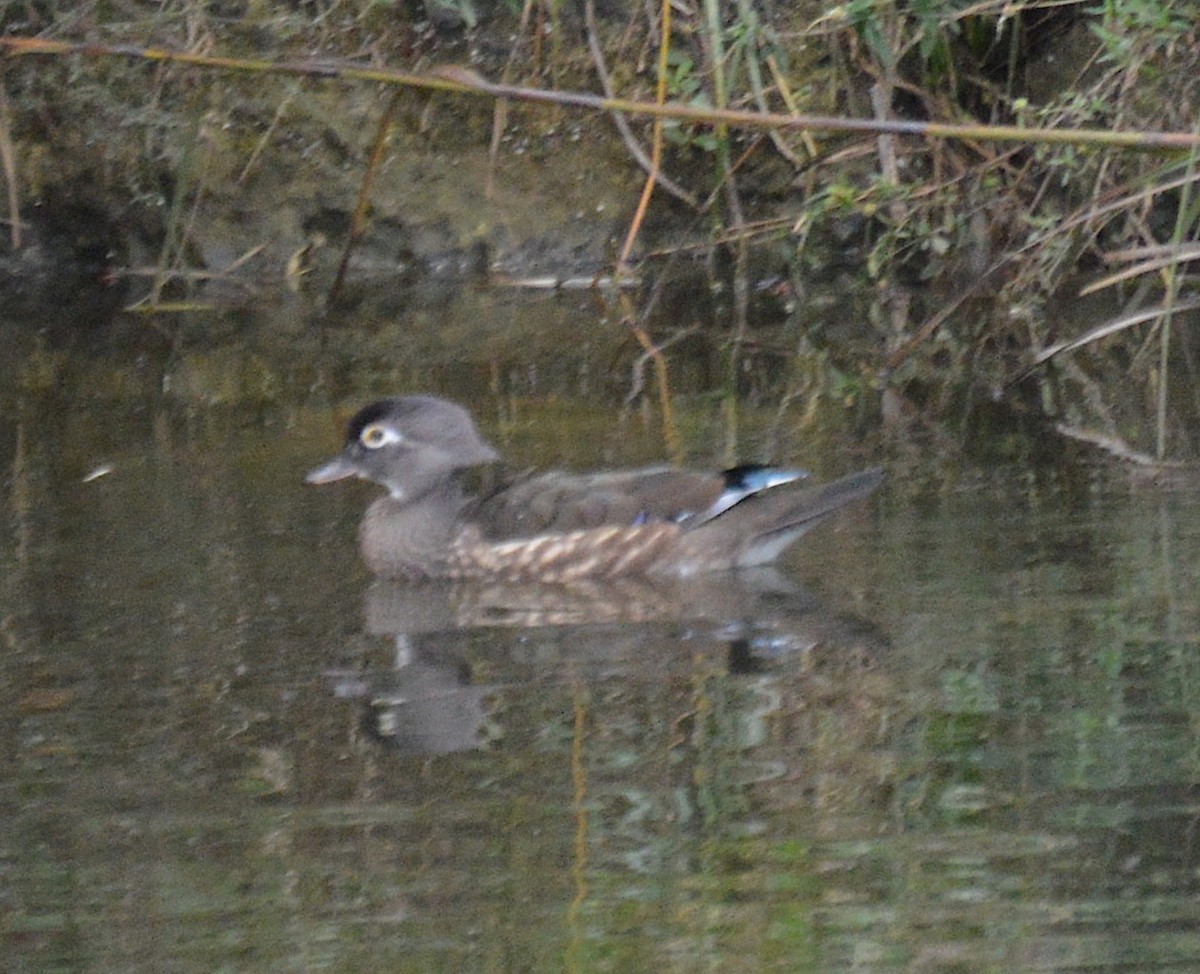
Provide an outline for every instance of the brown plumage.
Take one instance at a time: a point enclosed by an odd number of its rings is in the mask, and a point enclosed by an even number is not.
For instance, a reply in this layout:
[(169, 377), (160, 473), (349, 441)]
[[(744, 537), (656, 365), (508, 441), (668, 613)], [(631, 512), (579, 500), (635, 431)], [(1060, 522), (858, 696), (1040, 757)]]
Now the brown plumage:
[(868, 496), (883, 480), (880, 468), (863, 471), (822, 486), (802, 485), (803, 472), (753, 467), (710, 473), (662, 467), (590, 474), (548, 473), (527, 477), (498, 491), (476, 497), (465, 495), (458, 477), (463, 470), (499, 459), (494, 449), (481, 438), (468, 412), (458, 405), (432, 396), (406, 396), (373, 403), (352, 418), (343, 452), (307, 476), (309, 484), (358, 477), (382, 484), (390, 493), (371, 504), (359, 530), (363, 557), (375, 575), (397, 578), (480, 578), (561, 583), (644, 574), (685, 575), (764, 564), (840, 507)]

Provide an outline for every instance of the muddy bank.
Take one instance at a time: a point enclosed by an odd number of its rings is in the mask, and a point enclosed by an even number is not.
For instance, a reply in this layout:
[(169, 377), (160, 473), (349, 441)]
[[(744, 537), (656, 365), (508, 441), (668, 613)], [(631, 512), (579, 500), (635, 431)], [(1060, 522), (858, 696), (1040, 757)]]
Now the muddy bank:
[[(655, 17), (639, 9), (528, 11), (529, 18), (459, 2), (418, 11), (351, 2), (324, 10), (232, 4), (147, 15), (137, 4), (116, 4), (105, 23), (81, 23), (68, 3), (8, 13), (7, 32), (92, 40), (86, 53), (9, 59), (0, 146), (16, 215), (0, 256), (8, 319), (87, 331), (122, 307), (150, 308), (175, 349), (237, 338), (236, 313), (276, 328), (267, 359), (299, 350), (308, 323), (353, 315), (354, 355), (402, 347), (392, 324), (437, 314), (453, 290), (589, 280), (610, 272), (632, 225), (640, 227), (634, 257), (641, 290), (592, 298), (592, 327), (615, 327), (617, 373), (628, 376), (648, 354), (658, 370), (705, 373), (720, 396), (772, 387), (784, 401), (809, 389), (786, 378), (819, 361), (819, 394), (856, 401), (879, 392), (879, 414), (912, 429), (949, 424), (958, 443), (989, 430), (999, 400), (1006, 430), (1023, 414), (1092, 441), (1193, 450), (1195, 349), (1158, 327), (1158, 353), (1143, 355), (1141, 330), (1088, 320), (1065, 336), (1051, 299), (1076, 300), (1082, 285), (1196, 230), (1177, 190), (1196, 179), (1187, 161), (1047, 144), (734, 131), (713, 124), (666, 126), (662, 167), (680, 189), (659, 188), (639, 224), (635, 216), (643, 180), (631, 143), (651, 144), (652, 123), (637, 119), (622, 133), (606, 115), (441, 92), (407, 90), (339, 77), (331, 62), (423, 72), (450, 69), (548, 90), (589, 90), (653, 100), (659, 68)], [(966, 20), (948, 4), (922, 16), (883, 3), (833, 16), (821, 6), (744, 5), (719, 22), (677, 10), (664, 77), (667, 97), (686, 104), (919, 121), (970, 118), (1027, 129), (1188, 128), (1196, 91), (1190, 84), (1159, 98), (1164, 57), (1174, 78), (1199, 76), (1189, 22), (1117, 20), (1094, 11)], [(1117, 280), (1140, 279), (1133, 304), (1177, 316), (1200, 303), (1144, 262)], [(238, 70), (153, 59), (135, 47), (150, 40), (172, 50), (236, 59)], [(489, 346), (478, 323), (455, 335), (463, 358)], [(1062, 43), (1091, 48), (1087, 59), (1048, 55)], [(827, 290), (843, 305), (832, 316), (815, 307)], [(307, 64), (307, 77), (273, 71), (280, 62)], [(567, 337), (556, 354), (574, 360), (578, 345)], [(1125, 309), (1119, 295), (1107, 301), (1114, 321)], [(1041, 354), (1066, 338), (1060, 358)]]

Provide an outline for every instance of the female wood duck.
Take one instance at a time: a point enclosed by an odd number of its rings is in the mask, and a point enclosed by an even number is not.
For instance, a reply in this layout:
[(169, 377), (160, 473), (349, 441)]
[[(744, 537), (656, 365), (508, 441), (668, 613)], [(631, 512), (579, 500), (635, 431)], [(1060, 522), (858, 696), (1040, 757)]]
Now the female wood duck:
[(498, 453), (480, 436), (468, 411), (438, 397), (415, 395), (383, 400), (363, 408), (350, 422), (345, 447), (339, 455), (308, 474), (305, 482), (316, 485), (355, 476), (382, 484), (390, 493), (371, 504), (360, 527), (360, 547), (367, 565), (377, 575), (394, 578), (465, 578), (560, 583), (643, 574), (679, 576), (765, 564), (836, 509), (867, 496), (882, 482), (883, 472), (875, 467), (818, 487), (799, 484), (805, 472), (747, 466), (717, 474), (663, 467), (585, 474), (554, 472), (528, 476), (500, 490), (475, 497), (467, 496), (458, 480), (461, 471), (498, 460)]

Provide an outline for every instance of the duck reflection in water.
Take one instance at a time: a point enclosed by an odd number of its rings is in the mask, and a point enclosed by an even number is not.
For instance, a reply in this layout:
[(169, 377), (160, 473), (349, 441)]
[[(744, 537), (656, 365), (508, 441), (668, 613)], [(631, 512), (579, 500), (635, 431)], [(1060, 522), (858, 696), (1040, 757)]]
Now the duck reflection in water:
[(623, 681), (639, 684), (689, 681), (700, 658), (705, 668), (735, 678), (792, 670), (871, 665), (884, 654), (889, 641), (867, 621), (830, 610), (813, 595), (769, 568), (689, 579), (628, 579), (575, 586), (485, 583), (477, 581), (406, 583), (378, 579), (365, 593), (366, 634), (393, 640), (389, 662), (329, 674), (335, 694), (364, 702), (364, 726), (373, 737), (406, 754), (438, 754), (489, 746), (505, 736), (495, 701), (538, 688)]

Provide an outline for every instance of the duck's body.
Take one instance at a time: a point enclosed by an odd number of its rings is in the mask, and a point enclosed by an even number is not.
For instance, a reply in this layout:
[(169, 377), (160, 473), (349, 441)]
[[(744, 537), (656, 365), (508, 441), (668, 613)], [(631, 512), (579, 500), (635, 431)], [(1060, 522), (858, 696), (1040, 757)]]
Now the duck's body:
[(354, 476), (379, 482), (390, 491), (369, 507), (360, 529), (360, 545), (366, 563), (375, 574), (393, 578), (473, 578), (560, 583), (643, 574), (685, 575), (764, 564), (835, 510), (870, 494), (883, 479), (880, 469), (867, 470), (816, 488), (799, 484), (804, 472), (755, 467), (710, 473), (662, 467), (589, 474), (547, 473), (522, 479), (504, 489), (477, 497), (466, 496), (458, 479), (462, 470), (498, 459), (495, 451), (480, 437), (468, 412), (455, 404), (430, 396), (409, 396), (378, 402), (362, 410), (351, 422), (343, 453), (308, 475), (308, 483), (323, 483)]

